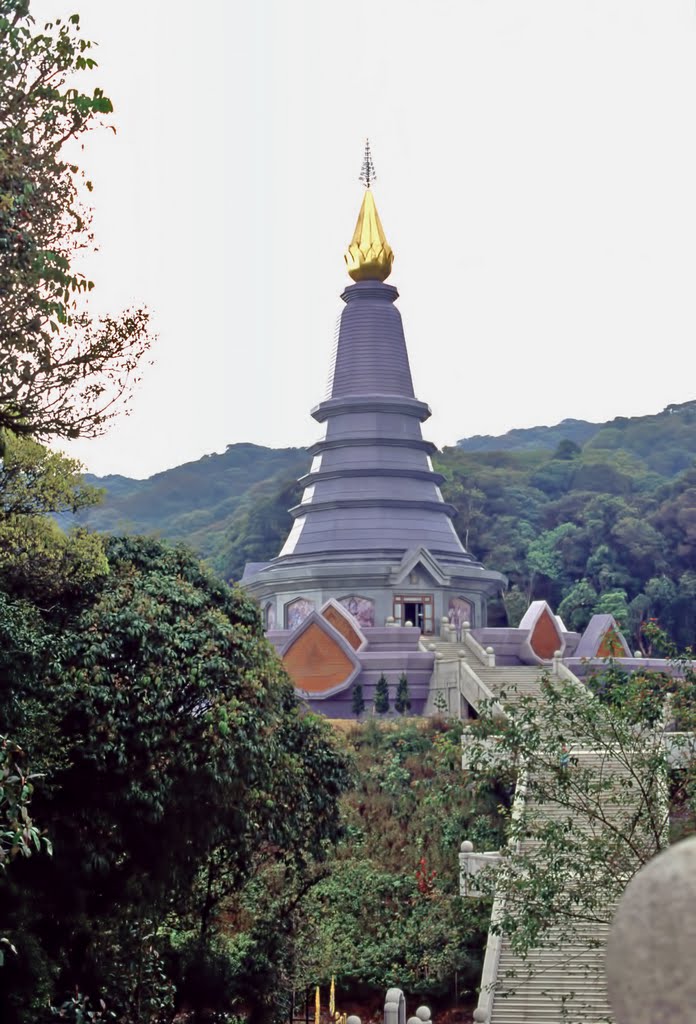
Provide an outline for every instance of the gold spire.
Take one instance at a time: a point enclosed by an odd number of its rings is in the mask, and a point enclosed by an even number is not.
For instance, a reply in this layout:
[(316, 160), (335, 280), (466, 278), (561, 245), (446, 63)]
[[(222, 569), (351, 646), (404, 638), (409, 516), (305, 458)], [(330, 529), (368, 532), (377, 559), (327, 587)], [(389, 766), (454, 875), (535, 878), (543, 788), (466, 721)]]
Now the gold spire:
[(376, 177), (368, 139), (366, 140), (365, 153), (360, 178), (367, 187), (352, 240), (345, 255), (348, 272), (353, 281), (374, 280), (384, 281), (391, 272), (394, 256), (385, 236), (370, 187)]
[(352, 240), (345, 255), (348, 272), (353, 281), (374, 280), (385, 281), (391, 272), (394, 256), (393, 252), (386, 239), (379, 217), (371, 190), (366, 189)]

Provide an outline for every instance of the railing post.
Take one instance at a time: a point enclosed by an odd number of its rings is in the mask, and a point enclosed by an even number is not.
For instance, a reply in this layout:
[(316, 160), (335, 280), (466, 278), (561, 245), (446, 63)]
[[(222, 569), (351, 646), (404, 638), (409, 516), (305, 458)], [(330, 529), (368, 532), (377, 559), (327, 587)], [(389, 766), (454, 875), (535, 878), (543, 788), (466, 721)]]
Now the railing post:
[(560, 678), (561, 674), (561, 669), (562, 653), (560, 650), (556, 650), (553, 655), (552, 666), (552, 672), (555, 677)]
[(442, 616), (440, 624), (440, 638), (444, 641), (449, 641), (449, 618), (446, 616)]
[(463, 692), (463, 671), (464, 673), (463, 665), (467, 656), (464, 651), (459, 651), (457, 665), (457, 683), (459, 699), (458, 702), (458, 717), (461, 721), (464, 717), (464, 705), (466, 705), (466, 719), (470, 717), (468, 709), (468, 703), (465, 698)]

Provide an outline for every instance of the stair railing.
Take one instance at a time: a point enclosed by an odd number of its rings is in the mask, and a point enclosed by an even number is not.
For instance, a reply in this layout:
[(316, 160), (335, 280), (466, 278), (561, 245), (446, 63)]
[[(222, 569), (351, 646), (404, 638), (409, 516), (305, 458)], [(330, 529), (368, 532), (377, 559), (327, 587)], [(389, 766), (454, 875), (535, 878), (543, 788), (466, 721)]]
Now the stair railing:
[(471, 632), (471, 627), (470, 622), (466, 621), (462, 623), (461, 632), (461, 642), (476, 658), (484, 667), (496, 667), (495, 654), (492, 647), (484, 648), (475, 638)]
[(562, 659), (562, 652), (558, 650), (554, 652), (552, 663), (552, 675), (559, 679), (562, 679), (575, 685), (587, 693), (590, 692), (583, 682), (571, 671), (569, 667), (565, 665)]
[(458, 659), (459, 671), (459, 686), (462, 697), (478, 712), (484, 702), (492, 702), (491, 712), (494, 718), (505, 718), (505, 712), (490, 689), (479, 677), (471, 666), (466, 662), (466, 652), (460, 652)]
[[(496, 890), (493, 902), (488, 937), (485, 950), (478, 1004), (473, 1013), (473, 1019), (476, 1024), (489, 1024), (495, 996), (503, 938), (500, 923), (503, 917), (505, 906), (505, 897)], [(527, 790), (527, 772), (523, 769), (519, 775), (511, 812), (511, 823), (517, 823), (524, 812)], [(519, 840), (511, 838), (508, 843), (514, 853), (519, 852)]]

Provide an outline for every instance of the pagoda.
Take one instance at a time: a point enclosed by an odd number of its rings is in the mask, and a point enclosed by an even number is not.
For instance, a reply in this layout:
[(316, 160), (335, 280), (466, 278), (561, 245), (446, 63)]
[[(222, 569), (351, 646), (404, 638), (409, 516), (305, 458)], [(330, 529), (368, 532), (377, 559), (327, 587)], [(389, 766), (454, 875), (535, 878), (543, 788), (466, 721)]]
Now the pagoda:
[(431, 457), (437, 448), (422, 437), (421, 425), (431, 414), (430, 407), (415, 396), (396, 288), (387, 283), (394, 259), (378, 214), (372, 189), (374, 174), (368, 143), (362, 177), (366, 187), (353, 238), (344, 257), (352, 283), (341, 296), (345, 306), (339, 320), (326, 397), (310, 413), (323, 429), (320, 439), (308, 449), (313, 459), (308, 473), (299, 480), (305, 489), (299, 504), (290, 510), (295, 522), (279, 555), (268, 563), (247, 564), (242, 583), (261, 605), (268, 634), (294, 632), (310, 614), (319, 612), (329, 601), (345, 609), (362, 630), (393, 624), (412, 627), (425, 635), (437, 633), (445, 616), (458, 627), (465, 619), (478, 628), (486, 625), (486, 600), (500, 590), (505, 578), (488, 570), (465, 550), (453, 526), (454, 507), (444, 501), (439, 487), (444, 478), (432, 469)]

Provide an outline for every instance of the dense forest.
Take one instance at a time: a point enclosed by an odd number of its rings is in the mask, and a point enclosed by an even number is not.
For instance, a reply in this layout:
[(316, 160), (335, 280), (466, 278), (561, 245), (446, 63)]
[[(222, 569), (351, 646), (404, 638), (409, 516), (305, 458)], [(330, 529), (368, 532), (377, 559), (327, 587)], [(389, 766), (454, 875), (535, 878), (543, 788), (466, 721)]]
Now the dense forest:
[[(492, 622), (517, 624), (530, 599), (545, 598), (561, 614), (568, 628), (582, 629), (595, 611), (610, 611), (620, 620), (635, 645), (643, 645), (642, 624), (655, 617), (680, 644), (691, 644), (696, 623), (696, 401), (670, 407), (655, 415), (615, 419), (602, 425), (569, 419), (555, 426), (512, 431), (498, 438), (473, 437), (441, 452), (433, 462), (446, 478), (442, 495), (459, 509), (455, 524), (467, 548), (488, 566), (507, 575), (509, 587), (491, 611)], [(106, 490), (103, 504), (83, 512), (83, 520), (98, 530), (152, 533), (191, 544), (225, 579), (239, 579), (247, 561), (260, 561), (276, 556), (291, 524), (287, 509), (299, 500), (298, 476), (307, 469), (308, 458), (302, 449), (275, 450), (240, 443), (229, 447), (223, 455), (212, 455), (140, 482), (114, 476), (95, 481)]]

